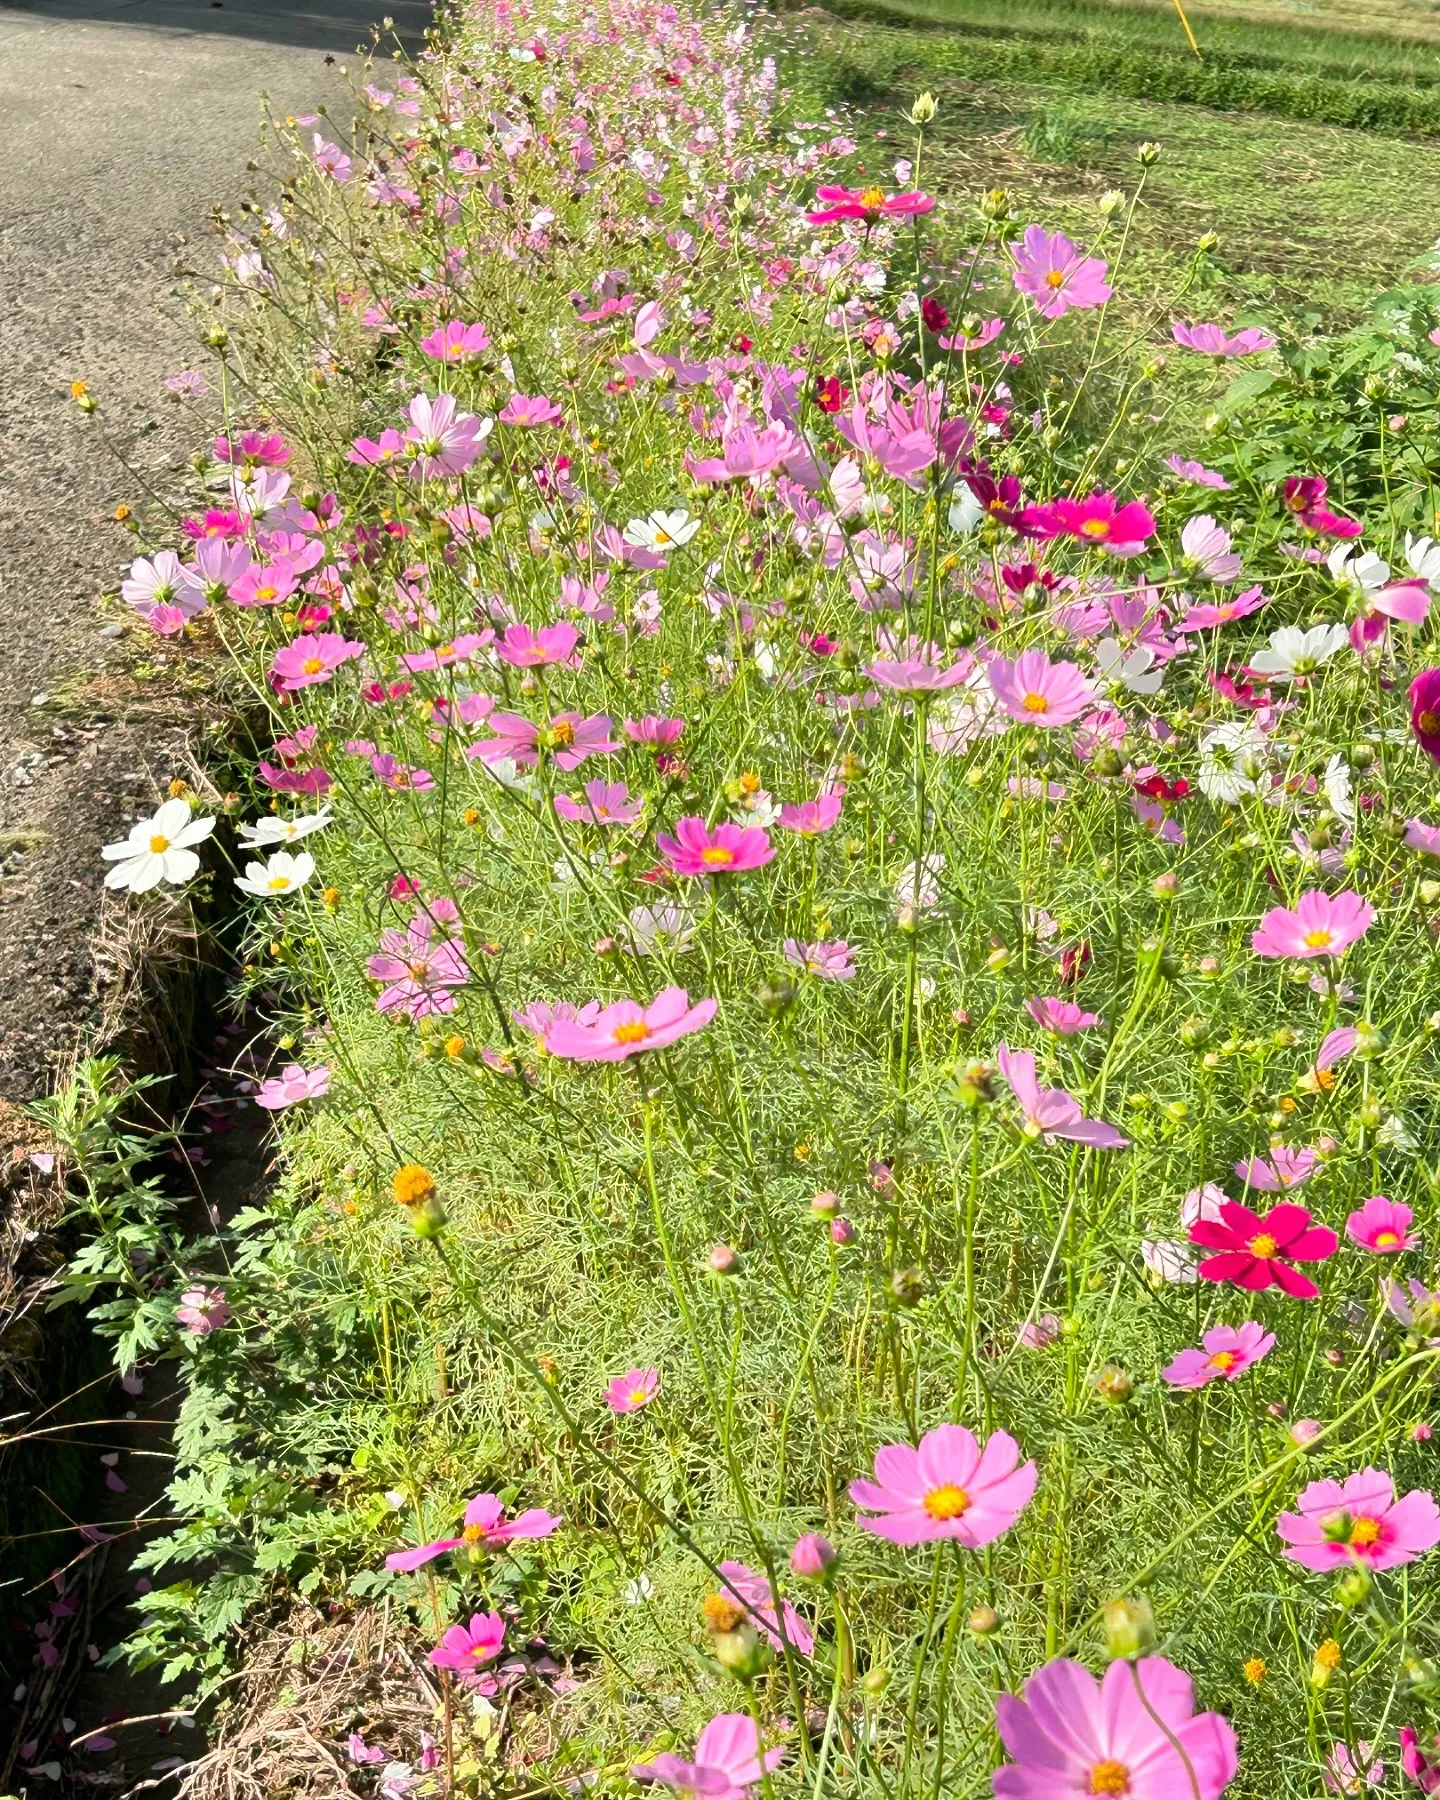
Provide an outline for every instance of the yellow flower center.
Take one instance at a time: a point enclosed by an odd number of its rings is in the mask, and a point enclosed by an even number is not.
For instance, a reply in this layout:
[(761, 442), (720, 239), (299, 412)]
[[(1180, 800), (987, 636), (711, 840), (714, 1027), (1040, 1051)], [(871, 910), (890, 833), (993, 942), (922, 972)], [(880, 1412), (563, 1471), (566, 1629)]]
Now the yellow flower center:
[(1126, 1795), (1131, 1794), (1130, 1773), (1126, 1765), (1114, 1759), (1105, 1759), (1092, 1766), (1089, 1772), (1088, 1791), (1090, 1795)]
[(1022, 701), (1024, 709), (1033, 713), (1043, 713), (1048, 710), (1049, 702), (1047, 696), (1034, 692), (1025, 694)]
[(282, 875), (276, 875), (269, 878), (267, 885), (270, 891), (284, 891), (289, 885), (289, 877)]
[(613, 1041), (622, 1044), (631, 1044), (643, 1042), (650, 1034), (650, 1028), (642, 1019), (632, 1022), (620, 1024), (613, 1031)]
[(948, 1521), (962, 1516), (968, 1509), (971, 1503), (969, 1495), (961, 1487), (946, 1483), (932, 1490), (924, 1497), (923, 1504), (925, 1511), (937, 1521)]
[(170, 841), (165, 835), (157, 834), (151, 837), (149, 841), (150, 853), (158, 855), (165, 853), (170, 846)]
[(324, 667), (323, 660), (317, 657), (309, 657), (302, 663), (302, 672), (307, 675), (313, 675), (321, 673)]
[(1270, 1233), (1261, 1232), (1249, 1241), (1247, 1248), (1254, 1257), (1267, 1259), (1276, 1256), (1279, 1247), (1277, 1241)]
[(464, 1542), (471, 1544), (481, 1541), (485, 1534), (483, 1528), (478, 1525), (466, 1525), (462, 1532), (462, 1538)]
[(429, 972), (429, 964), (426, 958), (409, 963), (408, 972), (411, 978), (418, 981), (425, 980)]
[(412, 1206), (429, 1198), (435, 1192), (435, 1182), (430, 1172), (420, 1164), (408, 1163), (398, 1169), (392, 1179), (392, 1189), (396, 1201), (401, 1205)]
[(1062, 287), (1065, 279), (1064, 271), (1052, 270), (1047, 273), (1045, 280), (1046, 285), (1053, 290), (1057, 290)]
[(1433, 735), (1440, 731), (1440, 715), (1433, 711), (1426, 709), (1417, 714), (1416, 724), (1419, 731), (1428, 735)]
[(1383, 1230), (1377, 1233), (1374, 1241), (1377, 1248), (1395, 1248), (1400, 1241), (1398, 1234), (1390, 1230)]
[(1093, 517), (1083, 521), (1080, 527), (1081, 534), (1088, 537), (1097, 539), (1107, 537), (1110, 533), (1111, 521), (1102, 517)]
[(565, 720), (559, 720), (552, 725), (550, 733), (551, 739), (554, 745), (558, 746), (574, 744), (575, 739), (575, 731), (572, 723)]
[(668, 533), (662, 530), (657, 529), (654, 536), (654, 544), (656, 548), (667, 547), (671, 545), (674, 541)]
[(1239, 1359), (1236, 1353), (1228, 1351), (1221, 1351), (1209, 1357), (1209, 1365), (1223, 1373), (1231, 1369)]
[(859, 197), (859, 203), (869, 209), (877, 209), (884, 205), (886, 196), (884, 190), (873, 186), (862, 191)]
[(636, 1387), (630, 1390), (628, 1396), (629, 1401), (632, 1406), (642, 1406), (648, 1401), (649, 1395), (647, 1389)]
[(437, 662), (444, 662), (453, 659), (456, 654), (455, 647), (451, 642), (438, 647), (435, 653)]
[(1315, 949), (1324, 949), (1330, 946), (1333, 934), (1327, 929), (1321, 928), (1306, 934), (1303, 941), (1307, 947)]
[(701, 854), (701, 861), (708, 866), (728, 866), (734, 863), (734, 853), (725, 847), (716, 845), (706, 847)]
[(279, 591), (274, 585), (263, 585), (256, 588), (256, 598), (264, 602), (274, 599)]
[(1378, 1521), (1371, 1517), (1361, 1517), (1355, 1520), (1350, 1532), (1349, 1541), (1351, 1545), (1368, 1546), (1376, 1543), (1380, 1535), (1380, 1526)]

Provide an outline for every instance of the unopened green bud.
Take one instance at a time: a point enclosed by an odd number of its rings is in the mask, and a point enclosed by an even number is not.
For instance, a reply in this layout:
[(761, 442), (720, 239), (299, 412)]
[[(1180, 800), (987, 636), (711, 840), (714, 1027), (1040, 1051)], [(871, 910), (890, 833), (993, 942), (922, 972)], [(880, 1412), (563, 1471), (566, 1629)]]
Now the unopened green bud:
[(1154, 1648), (1156, 1641), (1155, 1620), (1150, 1602), (1143, 1595), (1136, 1598), (1116, 1598), (1107, 1603), (1102, 1613), (1108, 1654), (1114, 1659), (1139, 1657)]
[(918, 95), (911, 108), (908, 116), (911, 123), (921, 126), (932, 121), (938, 112), (938, 102), (934, 94), (927, 90)]

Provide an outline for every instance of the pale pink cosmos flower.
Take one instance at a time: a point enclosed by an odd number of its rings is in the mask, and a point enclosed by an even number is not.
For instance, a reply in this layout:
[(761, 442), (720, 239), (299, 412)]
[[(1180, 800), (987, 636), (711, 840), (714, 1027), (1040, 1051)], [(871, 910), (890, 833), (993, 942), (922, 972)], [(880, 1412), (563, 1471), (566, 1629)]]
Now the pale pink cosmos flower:
[(1249, 1321), (1238, 1327), (1218, 1326), (1205, 1333), (1202, 1339), (1203, 1348), (1186, 1348), (1162, 1372), (1162, 1378), (1172, 1386), (1185, 1389), (1199, 1389), (1218, 1379), (1234, 1381), (1248, 1368), (1268, 1355), (1276, 1341), (1275, 1333), (1266, 1333), (1260, 1324)]
[(1219, 490), (1229, 490), (1232, 485), (1221, 473), (1209, 469), (1199, 461), (1187, 459), (1175, 452), (1165, 459), (1166, 466), (1181, 479), (1196, 485), (1209, 487)]
[(557, 424), (563, 416), (561, 408), (544, 395), (528, 396), (516, 392), (497, 416), (499, 423), (519, 427), (536, 427)]
[(856, 971), (853, 961), (853, 951), (845, 940), (825, 941), (805, 943), (793, 938), (784, 940), (783, 952), (787, 961), (804, 972), (822, 979), (848, 981), (854, 978)]
[(1076, 664), (1066, 661), (1052, 662), (1043, 650), (1028, 650), (1012, 661), (993, 654), (984, 663), (989, 684), (1002, 709), (1013, 719), (1038, 727), (1053, 728), (1070, 724), (1083, 715), (1095, 698), (1095, 689)]
[(1105, 280), (1107, 265), (1103, 259), (1087, 256), (1062, 233), (1049, 234), (1039, 225), (1028, 226), (1021, 246), (1013, 252), (1015, 263), (1013, 278), (1016, 289), (1031, 298), (1042, 318), (1058, 319), (1071, 309), (1084, 310), (1102, 305), (1111, 297), (1112, 289)]
[(468, 1625), (456, 1624), (447, 1629), (440, 1644), (430, 1651), (429, 1660), (434, 1667), (453, 1670), (467, 1686), (482, 1692), (493, 1693), (495, 1689), (494, 1679), (484, 1673), (485, 1666), (493, 1661), (502, 1651), (506, 1627), (502, 1616), (493, 1613), (473, 1615)]
[(946, 668), (927, 658), (916, 656), (900, 660), (874, 660), (864, 665), (865, 673), (879, 686), (904, 696), (921, 697), (953, 688), (967, 682), (974, 665), (966, 658)]
[(1062, 1323), (1059, 1317), (1051, 1312), (1023, 1323), (1017, 1334), (1016, 1342), (1019, 1347), (1032, 1350), (1040, 1350), (1048, 1347), (1060, 1337), (1062, 1329)]
[(783, 1759), (785, 1751), (780, 1746), (761, 1753), (758, 1726), (748, 1713), (720, 1713), (701, 1731), (691, 1763), (669, 1750), (632, 1767), (631, 1774), (638, 1779), (659, 1782), (697, 1800), (744, 1800)]
[(1242, 567), (1242, 557), (1232, 550), (1230, 534), (1209, 514), (1201, 514), (1189, 520), (1181, 531), (1181, 547), (1184, 555), (1206, 579), (1219, 583), (1228, 583), (1239, 577)]
[(1440, 826), (1433, 826), (1417, 818), (1406, 820), (1406, 834), (1404, 840), (1405, 846), (1430, 855), (1440, 856)]
[(182, 624), (205, 610), (206, 597), (200, 581), (191, 569), (182, 564), (174, 550), (160, 550), (153, 559), (136, 558), (121, 586), (122, 599), (146, 622), (154, 624), (158, 615), (161, 624), (168, 624), (170, 612), (179, 612)]
[(1358, 1245), (1379, 1255), (1395, 1255), (1417, 1247), (1418, 1239), (1410, 1233), (1413, 1214), (1411, 1207), (1378, 1194), (1368, 1198), (1361, 1207), (1347, 1215), (1346, 1234)]
[(611, 1411), (618, 1415), (640, 1410), (656, 1398), (660, 1387), (658, 1367), (650, 1366), (643, 1368), (635, 1368), (612, 1379), (605, 1389), (605, 1400)]
[(339, 668), (349, 661), (364, 655), (366, 646), (359, 640), (349, 640), (339, 633), (306, 634), (277, 650), (271, 662), (271, 674), (280, 690), (290, 692), (329, 682)]
[(1198, 1283), (1198, 1258), (1188, 1243), (1174, 1240), (1160, 1240), (1142, 1239), (1140, 1246), (1142, 1265), (1156, 1281), (1167, 1284), (1194, 1285)]
[(548, 1051), (550, 1030), (560, 1021), (577, 1021), (583, 1025), (593, 1022), (601, 1010), (601, 1002), (593, 1000), (578, 1008), (573, 1003), (565, 1001), (550, 1002), (534, 1001), (522, 1010), (511, 1012), (512, 1020), (535, 1036), (538, 1050)]
[[(439, 671), (452, 668), (463, 669), (473, 657), (492, 643), (494, 634), (488, 629), (478, 633), (464, 633), (451, 640), (430, 647), (423, 651), (401, 653), (400, 662), (411, 673)], [(484, 699), (494, 703), (488, 695)]]
[(1176, 629), (1182, 635), (1193, 631), (1211, 629), (1250, 615), (1268, 604), (1268, 598), (1258, 584), (1225, 602), (1189, 603)]
[(1034, 1460), (1019, 1466), (1020, 1450), (1014, 1439), (1001, 1430), (993, 1433), (982, 1448), (968, 1428), (944, 1423), (924, 1435), (918, 1448), (900, 1443), (879, 1448), (874, 1459), (875, 1481), (859, 1477), (850, 1484), (850, 1496), (860, 1510), (879, 1516), (860, 1519), (861, 1527), (902, 1546), (950, 1538), (973, 1550), (988, 1544), (1010, 1529), (1031, 1500), (1039, 1477)]
[(1258, 353), (1274, 348), (1278, 340), (1260, 328), (1246, 328), (1229, 337), (1222, 326), (1211, 323), (1188, 325), (1177, 322), (1173, 327), (1174, 340), (1181, 346), (1218, 358), (1235, 358)]
[(1359, 1029), (1353, 1027), (1338, 1027), (1327, 1034), (1317, 1052), (1313, 1069), (1318, 1073), (1323, 1073), (1354, 1052), (1360, 1039)]
[(1366, 1740), (1357, 1740), (1354, 1751), (1360, 1760), (1358, 1765), (1348, 1746), (1339, 1740), (1334, 1743), (1322, 1766), (1322, 1780), (1328, 1791), (1349, 1796), (1360, 1796), (1367, 1787), (1377, 1787), (1383, 1784), (1385, 1775), (1385, 1762), (1379, 1759), (1372, 1760), (1372, 1744)]
[(313, 133), (313, 154), (316, 167), (339, 184), (343, 184), (349, 180), (352, 172), (352, 160), (339, 146), (326, 140), (318, 133)]
[(557, 794), (553, 800), (556, 813), (568, 820), (600, 826), (627, 825), (639, 818), (644, 806), (643, 797), (632, 797), (625, 783), (610, 783), (598, 778), (585, 784), (583, 802), (567, 794)]
[(723, 1588), (744, 1607), (755, 1627), (775, 1651), (782, 1652), (787, 1644), (802, 1655), (809, 1656), (814, 1648), (813, 1634), (790, 1600), (781, 1598), (777, 1609), (776, 1589), (766, 1576), (737, 1561), (727, 1560), (718, 1564)]
[(1217, 1184), (1208, 1182), (1199, 1187), (1189, 1191), (1182, 1199), (1179, 1210), (1181, 1223), (1187, 1230), (1203, 1219), (1211, 1223), (1220, 1223), (1222, 1218), (1222, 1209), (1228, 1202), (1228, 1196)]
[(546, 1042), (549, 1052), (559, 1059), (579, 1061), (620, 1061), (643, 1052), (663, 1048), (709, 1024), (719, 1008), (713, 997), (691, 1003), (686, 989), (673, 987), (662, 990), (647, 1006), (628, 999), (603, 1007), (591, 1020), (557, 1020), (549, 1030)]
[(1432, 1291), (1412, 1277), (1403, 1285), (1397, 1281), (1382, 1281), (1381, 1288), (1388, 1309), (1401, 1324), (1421, 1337), (1431, 1346), (1440, 1343), (1440, 1290)]
[(464, 1508), (462, 1533), (458, 1536), (391, 1553), (386, 1558), (386, 1568), (393, 1572), (408, 1572), (418, 1569), (442, 1554), (457, 1549), (466, 1549), (476, 1554), (485, 1549), (500, 1549), (519, 1539), (536, 1539), (549, 1536), (561, 1526), (563, 1519), (540, 1508), (530, 1508), (506, 1521), (504, 1503), (495, 1494), (483, 1493), (473, 1497)]
[(411, 423), (404, 436), (417, 452), (414, 474), (428, 476), (461, 474), (473, 464), (490, 429), (490, 422), (472, 414), (459, 412), (453, 396), (442, 393), (433, 400), (421, 392), (411, 400), (408, 410)]
[(1220, 1713), (1196, 1713), (1190, 1675), (1161, 1656), (1113, 1660), (1099, 1683), (1086, 1667), (1067, 1659), (1051, 1660), (1027, 1680), (1021, 1696), (1003, 1693), (996, 1700), (996, 1726), (1011, 1763), (996, 1770), (992, 1778), (995, 1800), (1089, 1800), (1095, 1796), (1126, 1796), (1146, 1800), (1218, 1800), (1239, 1768), (1235, 1732)]
[(432, 941), (435, 925), (423, 907), (415, 911), (404, 930), (389, 928), (381, 933), (379, 952), (367, 959), (367, 972), (370, 979), (384, 984), (376, 1002), (376, 1009), (383, 1012), (397, 1011), (414, 1020), (454, 1011), (458, 1000), (453, 990), (466, 985), (470, 974), (463, 946), (454, 939), (443, 935), (438, 943)]
[(685, 720), (651, 715), (647, 715), (639, 720), (626, 719), (623, 723), (624, 734), (633, 742), (656, 747), (667, 747), (678, 741), (685, 728)]
[(610, 737), (613, 721), (603, 713), (583, 718), (573, 711), (554, 714), (548, 726), (541, 726), (517, 714), (493, 713), (486, 723), (495, 736), (477, 746), (474, 753), (487, 764), (510, 760), (520, 767), (536, 765), (542, 751), (550, 755), (561, 770), (568, 772), (592, 755), (614, 753), (622, 747)]
[(1352, 889), (1333, 896), (1317, 889), (1303, 894), (1293, 910), (1279, 907), (1268, 910), (1251, 939), (1252, 950), (1259, 956), (1278, 958), (1338, 957), (1366, 934), (1375, 916), (1373, 907)]
[(1074, 1002), (1053, 997), (1034, 997), (1025, 1001), (1025, 1010), (1041, 1028), (1058, 1036), (1071, 1037), (1084, 1030), (1103, 1025), (1098, 1015), (1085, 1011)]
[(284, 1067), (278, 1076), (267, 1077), (261, 1084), (254, 1097), (256, 1105), (264, 1109), (274, 1111), (283, 1109), (301, 1102), (321, 1098), (329, 1092), (330, 1070), (324, 1064), (308, 1070), (296, 1063)]
[(571, 623), (561, 622), (535, 630), (527, 624), (509, 624), (495, 644), (495, 652), (501, 659), (515, 667), (528, 668), (564, 664), (574, 666), (576, 648), (581, 637), (578, 629)]
[(1312, 1176), (1319, 1165), (1318, 1153), (1308, 1148), (1293, 1150), (1283, 1145), (1272, 1146), (1269, 1158), (1250, 1158), (1233, 1165), (1235, 1176), (1252, 1190), (1269, 1193), (1286, 1192), (1300, 1186)]
[(1064, 1089), (1044, 1089), (1038, 1085), (1034, 1055), (1025, 1051), (1013, 1051), (1003, 1042), (997, 1046), (997, 1064), (1020, 1106), (1025, 1136), (1043, 1139), (1048, 1145), (1061, 1138), (1099, 1148), (1124, 1148), (1130, 1142), (1113, 1125), (1086, 1117), (1077, 1101)]
[(448, 363), (460, 362), (479, 354), (490, 347), (490, 338), (484, 325), (480, 323), (468, 324), (459, 320), (452, 320), (439, 325), (420, 341), (421, 352), (434, 359)]
[(745, 872), (762, 867), (773, 859), (775, 849), (766, 831), (760, 827), (739, 827), (724, 821), (711, 829), (700, 815), (686, 815), (677, 820), (674, 835), (657, 833), (656, 847), (677, 874), (686, 877), (704, 877)]
[(1297, 1512), (1280, 1514), (1276, 1524), (1277, 1533), (1288, 1546), (1286, 1558), (1312, 1570), (1323, 1571), (1360, 1564), (1374, 1572), (1407, 1564), (1440, 1543), (1440, 1508), (1427, 1490), (1413, 1490), (1397, 1501), (1391, 1475), (1369, 1467), (1340, 1482), (1326, 1479), (1309, 1484), (1297, 1497)]
[(176, 1322), (193, 1335), (204, 1336), (224, 1327), (233, 1315), (225, 1290), (220, 1287), (193, 1285), (182, 1292), (175, 1314)]
[(794, 804), (782, 804), (777, 822), (782, 829), (807, 837), (814, 837), (829, 831), (839, 820), (843, 805), (842, 794), (833, 791), (820, 794), (816, 799)]

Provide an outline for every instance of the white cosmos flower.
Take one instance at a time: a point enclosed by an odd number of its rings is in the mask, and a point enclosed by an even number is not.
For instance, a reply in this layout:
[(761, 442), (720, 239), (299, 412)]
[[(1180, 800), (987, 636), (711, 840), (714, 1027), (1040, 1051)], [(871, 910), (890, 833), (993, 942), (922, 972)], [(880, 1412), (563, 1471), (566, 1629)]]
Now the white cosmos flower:
[(692, 517), (684, 508), (667, 511), (657, 508), (644, 519), (633, 519), (627, 523), (623, 533), (624, 541), (631, 546), (662, 553), (686, 545), (700, 529), (700, 521)]
[(967, 535), (974, 531), (986, 516), (984, 507), (966, 482), (958, 486), (948, 510), (947, 521), (950, 529), (958, 534)]
[(693, 916), (672, 903), (653, 907), (638, 905), (629, 914), (630, 947), (637, 955), (648, 955), (667, 951), (679, 955), (690, 948), (698, 924)]
[(1390, 565), (1373, 551), (1362, 550), (1352, 541), (1341, 540), (1333, 547), (1326, 560), (1332, 576), (1338, 581), (1349, 585), (1368, 595), (1384, 587), (1390, 577)]
[(1138, 645), (1126, 653), (1114, 639), (1106, 637), (1099, 640), (1093, 647), (1096, 660), (1105, 679), (1119, 684), (1137, 695), (1157, 694), (1163, 683), (1163, 671), (1152, 669), (1156, 653), (1148, 646)]
[(1191, 1246), (1186, 1242), (1171, 1240), (1147, 1240), (1141, 1242), (1142, 1261), (1146, 1269), (1155, 1280), (1162, 1283), (1189, 1285), (1197, 1283), (1197, 1258)]
[(266, 862), (254, 861), (247, 864), (244, 875), (235, 877), (237, 888), (258, 898), (276, 898), (296, 891), (309, 881), (315, 870), (314, 858), (304, 850), (294, 857), (286, 850), (273, 853)]
[(1269, 648), (1251, 657), (1249, 666), (1254, 672), (1284, 681), (1316, 671), (1348, 642), (1348, 632), (1342, 624), (1328, 622), (1305, 629), (1297, 627), (1281, 627), (1271, 634)]
[(1434, 591), (1440, 592), (1440, 543), (1428, 536), (1415, 538), (1407, 531), (1405, 541), (1405, 548), (1407, 564), (1412, 574), (1428, 583)]
[(190, 880), (199, 870), (200, 860), (191, 847), (208, 837), (214, 828), (214, 817), (194, 819), (188, 801), (178, 798), (165, 801), (151, 818), (136, 822), (126, 840), (103, 847), (101, 855), (117, 864), (105, 875), (106, 888), (125, 888), (136, 894), (150, 890), (162, 882), (181, 884)]
[(1209, 799), (1225, 804), (1235, 804), (1242, 796), (1259, 792), (1258, 774), (1263, 767), (1265, 752), (1264, 741), (1254, 727), (1245, 721), (1230, 721), (1216, 728), (1201, 743), (1201, 762), (1198, 774), (1199, 786)]
[(324, 806), (316, 813), (300, 815), (291, 819), (269, 816), (261, 818), (258, 822), (240, 826), (241, 841), (249, 849), (275, 844), (291, 844), (328, 825), (332, 817), (330, 806)]
[(1355, 820), (1355, 811), (1349, 767), (1345, 759), (1337, 754), (1331, 757), (1324, 772), (1322, 783), (1331, 810), (1345, 823), (1353, 825)]

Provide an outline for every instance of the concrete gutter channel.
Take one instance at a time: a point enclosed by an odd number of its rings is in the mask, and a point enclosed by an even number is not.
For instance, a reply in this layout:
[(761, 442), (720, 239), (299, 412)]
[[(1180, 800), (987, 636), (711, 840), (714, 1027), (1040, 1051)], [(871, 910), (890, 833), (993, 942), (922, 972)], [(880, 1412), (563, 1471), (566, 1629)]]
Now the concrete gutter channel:
[[(175, 1073), (177, 1094), (186, 1089), (187, 1043), (205, 1009), (184, 944), (136, 930), (133, 908), (104, 897), (99, 852), (191, 767), (198, 702), (158, 672), (147, 678), (98, 604), (136, 551), (112, 514), (134, 491), (125, 463), (163, 494), (199, 440), (204, 414), (166, 400), (164, 378), (204, 362), (172, 287), (177, 255), (206, 266), (209, 210), (241, 193), (257, 143), (262, 91), (276, 113), (348, 109), (348, 89), (337, 73), (384, 12), (417, 44), (431, 13), (421, 0), (0, 0), (0, 586), (7, 634), (0, 689), (0, 1437), (40, 1415), (110, 1421), (0, 1454), (0, 1795), (124, 1790), (168, 1757), (198, 1755), (200, 1732), (109, 1728), (119, 1747), (90, 1755), (59, 1748), (106, 1721), (165, 1711), (170, 1702), (154, 1680), (95, 1667), (89, 1645), (104, 1651), (127, 1631), (135, 1534), (120, 1535), (97, 1552), (74, 1527), (97, 1522), (108, 1531), (158, 1505), (168, 1476), (169, 1372), (160, 1364), (141, 1397), (124, 1394), (76, 1308), (45, 1314), (46, 1276), (64, 1250), (49, 1229), (64, 1202), (44, 1173), (45, 1145), (19, 1109), (49, 1091), (78, 1053), (117, 1044), (137, 1067)], [(205, 1204), (228, 1214), (261, 1177), (261, 1143), (241, 1131), (201, 1174)], [(45, 1578), (80, 1555), (50, 1641), (36, 1634), (57, 1595)], [(98, 399), (112, 459), (69, 395), (80, 378)], [(123, 1473), (124, 1495), (106, 1489), (104, 1455)], [(64, 1774), (23, 1772), (60, 1763)]]

